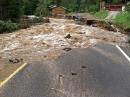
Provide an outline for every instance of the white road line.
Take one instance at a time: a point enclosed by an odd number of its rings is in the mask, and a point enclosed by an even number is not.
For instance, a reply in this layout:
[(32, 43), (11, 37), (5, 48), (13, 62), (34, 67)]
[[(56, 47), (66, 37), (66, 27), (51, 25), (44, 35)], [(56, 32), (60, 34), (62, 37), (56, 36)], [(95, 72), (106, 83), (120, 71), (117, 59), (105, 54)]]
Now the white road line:
[(121, 48), (117, 45), (116, 44), (117, 49), (124, 55), (126, 59), (130, 62), (130, 58)]

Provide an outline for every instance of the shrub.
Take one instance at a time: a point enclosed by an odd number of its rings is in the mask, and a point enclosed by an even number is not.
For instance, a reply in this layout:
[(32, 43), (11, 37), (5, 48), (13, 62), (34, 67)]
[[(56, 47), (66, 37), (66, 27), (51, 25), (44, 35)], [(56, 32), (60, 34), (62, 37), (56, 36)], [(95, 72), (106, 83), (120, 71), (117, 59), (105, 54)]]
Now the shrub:
[(102, 10), (100, 11), (95, 13), (95, 16), (100, 19), (105, 19), (108, 15), (108, 11)]
[(6, 23), (5, 22), (0, 20), (0, 33), (4, 31), (5, 31), (6, 27)]
[(116, 17), (115, 22), (119, 25), (123, 27), (124, 29), (129, 28), (130, 28), (130, 12), (124, 12), (120, 14)]
[(96, 5), (92, 5), (88, 7), (88, 11), (92, 13), (96, 13), (98, 11), (99, 7), (99, 6), (95, 4)]
[(14, 31), (18, 29), (18, 24), (14, 23), (10, 21), (1, 21), (0, 19), (0, 33), (6, 32), (10, 32)]
[(130, 4), (128, 4), (125, 9), (126, 11), (130, 12)]

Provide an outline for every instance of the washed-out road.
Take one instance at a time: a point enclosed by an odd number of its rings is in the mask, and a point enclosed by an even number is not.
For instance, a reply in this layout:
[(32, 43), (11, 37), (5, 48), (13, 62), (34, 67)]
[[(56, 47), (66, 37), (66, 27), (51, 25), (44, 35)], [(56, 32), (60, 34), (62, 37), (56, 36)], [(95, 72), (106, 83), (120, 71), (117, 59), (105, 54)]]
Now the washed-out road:
[[(31, 63), (13, 78), (4, 86), (0, 89), (0, 97), (130, 97), (130, 63), (125, 57), (115, 46), (106, 44), (97, 44), (96, 46), (88, 48), (76, 48), (64, 53), (54, 61), (38, 62), (33, 62)], [(121, 48), (125, 50), (129, 56), (130, 52), (127, 48)]]

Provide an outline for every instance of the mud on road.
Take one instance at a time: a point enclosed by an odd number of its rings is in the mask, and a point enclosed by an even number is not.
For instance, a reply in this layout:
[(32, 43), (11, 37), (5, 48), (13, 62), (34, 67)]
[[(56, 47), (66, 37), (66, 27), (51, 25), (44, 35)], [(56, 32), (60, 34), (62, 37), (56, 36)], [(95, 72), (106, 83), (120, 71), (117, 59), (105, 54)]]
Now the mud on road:
[[(114, 44), (122, 45), (123, 46), (127, 46), (128, 44), (128, 39), (127, 35), (117, 32), (107, 31), (100, 28), (83, 25), (79, 25), (74, 23), (74, 21), (63, 19), (52, 19), (54, 18), (50, 19), (51, 23), (47, 23), (39, 25), (33, 26), (31, 28), (19, 30), (15, 32), (7, 34), (1, 34), (0, 37), (0, 74), (4, 71), (2, 71), (5, 67), (13, 67), (11, 66), (17, 67), (17, 64), (21, 64), (25, 62), (36, 61), (48, 59), (53, 59), (60, 55), (64, 50), (62, 49), (67, 48), (86, 48), (94, 45), (100, 42)], [(14, 64), (10, 62), (14, 62), (16, 64)]]

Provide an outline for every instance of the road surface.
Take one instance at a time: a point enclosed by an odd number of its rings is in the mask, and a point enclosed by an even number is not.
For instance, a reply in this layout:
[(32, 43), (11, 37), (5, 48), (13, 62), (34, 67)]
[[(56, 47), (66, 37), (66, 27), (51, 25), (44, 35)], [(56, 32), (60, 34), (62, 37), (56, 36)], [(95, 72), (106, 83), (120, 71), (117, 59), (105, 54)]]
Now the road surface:
[[(95, 46), (90, 48), (83, 48), (73, 49), (70, 51), (64, 53), (58, 58), (54, 61), (40, 62), (33, 62), (27, 67), (22, 71), (19, 73), (12, 79), (3, 87), (0, 90), (0, 97), (130, 97), (130, 64), (129, 62), (123, 55), (115, 46), (103, 44), (99, 44)], [(130, 53), (127, 49), (127, 53), (129, 53), (130, 55)]]
[(107, 17), (104, 19), (109, 20), (114, 20), (119, 13), (120, 15), (120, 12), (118, 11), (109, 11), (109, 13)]

